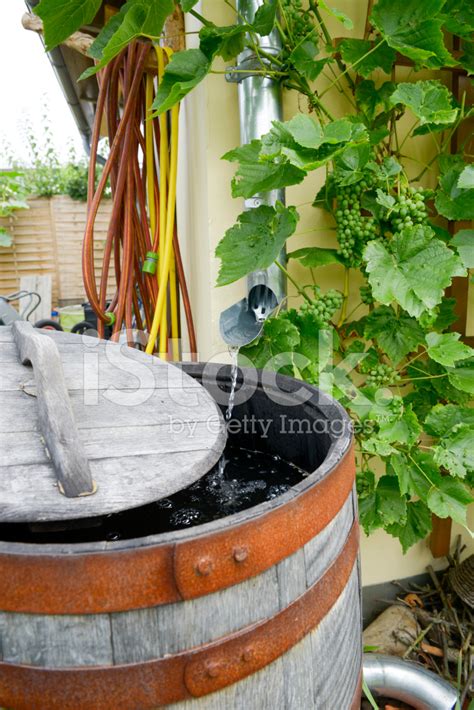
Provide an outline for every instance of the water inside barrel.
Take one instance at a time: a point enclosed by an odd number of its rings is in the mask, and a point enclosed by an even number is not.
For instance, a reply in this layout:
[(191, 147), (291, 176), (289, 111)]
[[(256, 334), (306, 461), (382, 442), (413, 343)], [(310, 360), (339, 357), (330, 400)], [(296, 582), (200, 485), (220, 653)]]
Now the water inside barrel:
[(308, 475), (305, 471), (275, 455), (264, 452), (245, 449), (231, 442), (226, 448), (223, 459), (205, 476), (193, 485), (157, 502), (115, 514), (76, 522), (71, 529), (71, 523), (37, 524), (33, 527), (26, 524), (0, 524), (0, 540), (42, 544), (53, 543), (75, 543), (138, 538), (197, 526), (233, 514), (280, 496)]

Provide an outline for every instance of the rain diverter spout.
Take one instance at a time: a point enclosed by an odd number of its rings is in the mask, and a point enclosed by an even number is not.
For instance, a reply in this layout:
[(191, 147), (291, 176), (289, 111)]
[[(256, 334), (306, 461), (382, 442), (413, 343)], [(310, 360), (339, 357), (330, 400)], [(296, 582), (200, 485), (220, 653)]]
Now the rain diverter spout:
[[(278, 82), (253, 71), (261, 71), (262, 58), (258, 58), (251, 49), (246, 49), (238, 57), (238, 73), (231, 68), (227, 74), (227, 81), (238, 83), (241, 143), (246, 144), (270, 130), (273, 121), (282, 119), (281, 87)], [(284, 298), (286, 291), (285, 277), (277, 266), (273, 265), (267, 269), (253, 272), (248, 277), (247, 296), (220, 314), (220, 331), (223, 339), (229, 346), (242, 346), (251, 342), (260, 334), (266, 319)], [(256, 195), (251, 199), (245, 201), (245, 209), (253, 209), (263, 204), (273, 205), (278, 201), (284, 202), (284, 190), (275, 190)], [(237, 9), (240, 20), (252, 22), (258, 8), (263, 4), (261, 0), (238, 0)], [(266, 54), (278, 54), (281, 49), (279, 33), (275, 30), (267, 37), (258, 37), (259, 44)], [(287, 259), (283, 250), (278, 260), (284, 264)]]

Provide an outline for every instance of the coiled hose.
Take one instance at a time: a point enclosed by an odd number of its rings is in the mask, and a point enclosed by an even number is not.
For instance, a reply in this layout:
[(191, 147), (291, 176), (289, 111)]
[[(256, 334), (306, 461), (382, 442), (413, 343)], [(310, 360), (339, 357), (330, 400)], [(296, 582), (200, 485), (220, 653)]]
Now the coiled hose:
[[(134, 42), (125, 49), (98, 74), (99, 92), (91, 144), (88, 186), (88, 210), (83, 246), (82, 268), (86, 295), (97, 317), (99, 337), (104, 337), (105, 325), (113, 326), (112, 339), (117, 340), (124, 331), (130, 345), (145, 345), (148, 353), (158, 352), (164, 358), (180, 359), (179, 340), (180, 336), (179, 305), (181, 301), (185, 316), (192, 359), (196, 359), (197, 347), (191, 306), (180, 251), (175, 218), (178, 147), (179, 105), (157, 118), (152, 116), (151, 107), (171, 51), (148, 43)], [(108, 180), (112, 191), (112, 211), (107, 231), (100, 270), (96, 274), (94, 226)], [(99, 141), (104, 122), (107, 128), (110, 150), (97, 185), (95, 177)], [(109, 275), (115, 275), (115, 289), (112, 299), (108, 300)], [(157, 61), (158, 77), (148, 69), (154, 53)], [(150, 255), (157, 272), (144, 266), (150, 263)]]

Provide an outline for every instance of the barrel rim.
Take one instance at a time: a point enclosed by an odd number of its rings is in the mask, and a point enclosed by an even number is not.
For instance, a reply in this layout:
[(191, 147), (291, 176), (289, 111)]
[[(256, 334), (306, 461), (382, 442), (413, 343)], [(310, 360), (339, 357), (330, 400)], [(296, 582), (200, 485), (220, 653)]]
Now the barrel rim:
[[(287, 492), (274, 499), (204, 524), (181, 530), (116, 541), (100, 541), (85, 543), (50, 543), (46, 544), (0, 541), (0, 555), (27, 555), (32, 557), (55, 556), (88, 555), (144, 549), (155, 547), (165, 547), (232, 530), (294, 502), (314, 486), (326, 479), (345, 459), (352, 445), (352, 437), (346, 434), (336, 437), (330, 434), (331, 443), (327, 453), (321, 464)], [(338, 417), (326, 416), (327, 420), (340, 419), (344, 424), (344, 432), (350, 431), (350, 417), (339, 402), (325, 393), (317, 387), (281, 374), (276, 374), (276, 388), (293, 395), (296, 388), (308, 391), (312, 396), (303, 404), (324, 414), (322, 407), (336, 411)], [(220, 381), (228, 380), (229, 376), (217, 375), (223, 370), (231, 370), (229, 365), (218, 363), (199, 363), (174, 363), (192, 377), (200, 378), (205, 368), (210, 369)], [(258, 370), (258, 389), (263, 390), (262, 381), (262, 370)], [(245, 372), (249, 368), (239, 368)]]

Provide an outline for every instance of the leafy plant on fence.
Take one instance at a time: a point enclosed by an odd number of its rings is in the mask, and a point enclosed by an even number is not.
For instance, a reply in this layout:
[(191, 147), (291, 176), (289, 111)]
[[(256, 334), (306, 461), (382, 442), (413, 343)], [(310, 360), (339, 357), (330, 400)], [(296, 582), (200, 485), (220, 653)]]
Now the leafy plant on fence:
[[(335, 41), (324, 23), (329, 14), (351, 31), (352, 19), (320, 0), (265, 0), (252, 21), (219, 27), (195, 11), (196, 0), (180, 0), (181, 7), (202, 22), (199, 47), (174, 54), (168, 65), (153, 108), (160, 114), (190, 92), (212, 70), (216, 56), (231, 61), (246, 47), (253, 49), (260, 64), (256, 72), (275, 79), (306, 98), (310, 115), (298, 114), (286, 122), (275, 122), (268, 134), (223, 156), (237, 165), (231, 193), (240, 198), (301, 183), (316, 171), (325, 170), (326, 181), (314, 199), (314, 224), (325, 210), (332, 218), (338, 246), (330, 250), (315, 246), (290, 252), (288, 258), (308, 268), (306, 283), (294, 283), (304, 305), (280, 312), (266, 322), (262, 336), (244, 352), (258, 366), (272, 366), (332, 391), (352, 414), (356, 438), (361, 522), (368, 533), (380, 527), (401, 540), (404, 551), (430, 531), (432, 513), (464, 524), (474, 482), (474, 353), (451, 328), (456, 321), (454, 300), (445, 294), (454, 277), (465, 277), (474, 264), (474, 229), (461, 229), (452, 237), (447, 223), (474, 218), (474, 173), (461, 144), (457, 155), (449, 155), (450, 140), (474, 113), (464, 94), (458, 102), (440, 79), (418, 79), (418, 70), (456, 66), (474, 75), (474, 11), (471, 0), (380, 0), (369, 5), (365, 34)], [(279, 204), (242, 213), (225, 235), (216, 252), (221, 261), (218, 285), (226, 285), (256, 269), (273, 264), (286, 240), (297, 231), (299, 215), (297, 209)], [(106, 64), (125, 44), (138, 38), (160, 39), (167, 14), (174, 9), (174, 0), (129, 0), (101, 31), (90, 52), (98, 64), (89, 74)], [(61, 0), (42, 0), (36, 11), (43, 18), (47, 46), (52, 47), (94, 17), (101, 0), (75, 0), (66, 14)], [(405, 169), (417, 151), (407, 151), (407, 143), (429, 133), (434, 155), (411, 180)], [(318, 286), (318, 270), (330, 264), (340, 264), (342, 288), (323, 293)], [(392, 71), (398, 54), (413, 66), (409, 81), (393, 84)], [(274, 31), (279, 34), (283, 49), (275, 56), (258, 46), (258, 38)], [(349, 285), (356, 274), (363, 279), (359, 304), (348, 314)], [(333, 116), (325, 95), (337, 91), (346, 99), (344, 116)], [(434, 169), (439, 175), (437, 189), (431, 192), (422, 186), (426, 174)], [(377, 458), (385, 464), (382, 477), (373, 472)], [(399, 124), (406, 114), (413, 124), (408, 133)], [(453, 37), (457, 52), (450, 51), (444, 37)]]
[[(12, 170), (7, 171), (0, 171), (0, 219), (10, 218), (19, 210), (28, 209), (28, 205), (26, 202), (26, 191), (23, 173)], [(0, 225), (0, 247), (10, 247), (12, 243), (12, 237), (7, 228)]]

